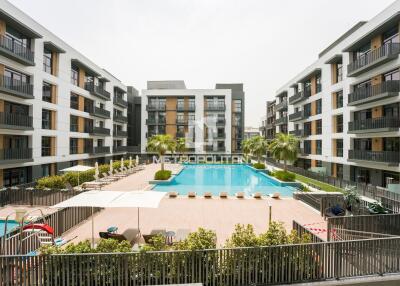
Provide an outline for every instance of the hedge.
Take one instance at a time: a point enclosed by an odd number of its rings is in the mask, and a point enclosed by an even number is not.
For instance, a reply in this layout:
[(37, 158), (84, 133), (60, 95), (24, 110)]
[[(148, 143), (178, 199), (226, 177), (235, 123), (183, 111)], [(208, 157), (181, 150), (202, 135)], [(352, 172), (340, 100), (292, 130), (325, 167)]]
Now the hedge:
[(154, 178), (156, 180), (168, 180), (171, 176), (171, 171), (169, 170), (160, 170), (156, 172)]

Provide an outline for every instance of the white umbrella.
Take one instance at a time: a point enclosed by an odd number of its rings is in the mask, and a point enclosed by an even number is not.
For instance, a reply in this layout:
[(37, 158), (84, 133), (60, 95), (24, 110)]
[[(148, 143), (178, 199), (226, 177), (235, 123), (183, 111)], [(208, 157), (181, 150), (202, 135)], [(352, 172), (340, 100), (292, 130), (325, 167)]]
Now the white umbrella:
[(129, 159), (129, 168), (132, 168), (132, 156), (130, 156)]
[(139, 164), (139, 157), (140, 156), (136, 155), (136, 162), (135, 163), (137, 167)]
[(121, 159), (121, 164), (120, 168), (121, 170), (124, 166), (124, 160), (122, 156)]
[(65, 172), (77, 172), (78, 174), (78, 186), (80, 182), (79, 178), (79, 174), (80, 172), (84, 172), (90, 170), (91, 170), (95, 167), (81, 165), (78, 165), (71, 167), (60, 170), (60, 171)]
[(98, 162), (95, 162), (95, 173), (94, 177), (95, 175), (95, 180), (98, 180), (99, 178), (99, 169)]
[(113, 160), (110, 160), (109, 165), (109, 169), (112, 174), (113, 172)]

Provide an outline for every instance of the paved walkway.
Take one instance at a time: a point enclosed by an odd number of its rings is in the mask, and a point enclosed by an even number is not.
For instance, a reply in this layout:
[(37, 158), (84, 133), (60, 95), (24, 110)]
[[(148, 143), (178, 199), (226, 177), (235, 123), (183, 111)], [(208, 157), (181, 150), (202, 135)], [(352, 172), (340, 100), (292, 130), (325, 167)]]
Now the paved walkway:
[[(190, 199), (183, 197), (172, 199), (166, 197), (161, 202), (158, 209), (140, 209), (140, 227), (142, 234), (147, 234), (154, 229), (163, 229), (175, 231), (179, 229), (188, 229), (193, 231), (200, 227), (216, 231), (219, 245), (223, 244), (233, 231), (235, 224), (240, 223), (253, 225), (257, 233), (266, 231), (268, 224), (269, 210), (268, 205), (272, 204), (272, 220), (282, 221), (289, 232), (292, 227), (292, 220), (296, 220), (301, 224), (308, 224), (313, 223), (315, 228), (326, 228), (326, 224), (317, 211), (299, 201), (289, 198), (277, 200), (271, 198), (258, 200), (252, 198), (246, 199), (229, 198), (225, 199), (216, 198), (208, 199), (200, 198)], [(107, 208), (95, 216), (95, 237), (98, 238), (98, 231), (104, 231), (110, 226), (118, 226), (120, 234), (129, 230), (137, 232), (137, 225), (138, 213), (137, 209), (127, 208)], [(104, 187), (105, 190), (126, 191), (149, 189), (148, 181), (153, 179), (155, 171), (161, 167), (155, 164), (150, 164), (144, 170)], [(64, 237), (68, 238), (79, 236), (74, 241), (89, 239), (91, 235), (91, 220), (84, 222), (74, 229), (68, 232)], [(180, 165), (165, 164), (167, 169), (179, 171)]]

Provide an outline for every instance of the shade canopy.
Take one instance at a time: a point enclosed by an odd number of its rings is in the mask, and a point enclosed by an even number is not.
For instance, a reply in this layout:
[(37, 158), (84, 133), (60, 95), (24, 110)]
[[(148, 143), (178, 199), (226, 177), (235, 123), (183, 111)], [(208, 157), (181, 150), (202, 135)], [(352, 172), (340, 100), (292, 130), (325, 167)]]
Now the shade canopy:
[(106, 207), (112, 201), (123, 194), (123, 192), (113, 191), (107, 191), (93, 190), (91, 191), (84, 192), (64, 201), (50, 207), (53, 208), (78, 207)]
[(162, 199), (166, 194), (165, 192), (147, 191), (133, 191), (129, 192), (123, 192), (123, 194), (119, 196), (109, 203), (107, 207), (125, 207), (130, 208), (128, 207), (135, 208), (158, 208), (159, 204)]
[(84, 172), (89, 170), (94, 169), (94, 167), (81, 165), (78, 165), (74, 166), (60, 170), (60, 171), (65, 172)]

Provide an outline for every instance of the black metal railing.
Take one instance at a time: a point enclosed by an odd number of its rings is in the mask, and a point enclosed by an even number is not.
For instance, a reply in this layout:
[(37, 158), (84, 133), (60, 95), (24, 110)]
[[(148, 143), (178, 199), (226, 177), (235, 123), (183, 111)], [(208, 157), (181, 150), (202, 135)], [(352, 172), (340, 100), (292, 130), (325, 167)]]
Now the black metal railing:
[(146, 124), (149, 125), (164, 125), (166, 121), (166, 119), (164, 118), (150, 118), (146, 119)]
[(379, 61), (381, 59), (385, 57), (390, 57), (400, 53), (400, 43), (388, 43), (378, 48), (373, 50), (366, 54), (359, 56), (356, 60), (347, 65), (348, 74), (350, 75), (355, 72), (360, 70), (365, 67), (375, 63)]
[(110, 129), (102, 127), (94, 127), (88, 132), (95, 135), (104, 135), (109, 136), (110, 134)]
[(4, 76), (0, 76), (0, 88), (4, 90), (6, 92), (11, 93), (14, 95), (19, 96), (25, 98), (33, 98), (33, 85), (29, 83), (24, 82), (20, 80), (13, 79), (9, 77), (2, 75)]
[(128, 146), (113, 146), (113, 152), (124, 152), (128, 151)]
[(224, 133), (213, 133), (209, 135), (208, 132), (205, 137), (205, 139), (224, 139), (226, 138), (226, 134)]
[(128, 132), (126, 131), (118, 130), (114, 129), (113, 132), (113, 136), (120, 137), (126, 137), (128, 136)]
[(334, 157), (343, 157), (343, 148), (336, 148), (336, 155), (335, 153), (336, 156)]
[(302, 110), (300, 110), (294, 113), (289, 115), (289, 121), (293, 121), (302, 120), (305, 116), (304, 111)]
[(226, 150), (226, 148), (224, 147), (218, 147), (214, 148), (213, 146), (205, 146), (205, 151), (210, 152), (225, 152)]
[(114, 104), (121, 106), (125, 108), (128, 107), (128, 102), (126, 101), (122, 98), (118, 96), (114, 96)]
[(205, 106), (205, 110), (212, 111), (224, 111), (226, 107), (225, 108), (225, 104), (206, 104)]
[(307, 148), (300, 148), (300, 154), (303, 156), (307, 156), (311, 154), (311, 147)]
[(276, 105), (276, 110), (279, 110), (286, 109), (288, 105), (288, 103), (287, 99), (284, 99), (284, 100)]
[(195, 110), (195, 106), (194, 104), (190, 104), (187, 106), (180, 104), (178, 104), (176, 108), (178, 112), (179, 111), (193, 111)]
[(93, 149), (92, 153), (94, 154), (109, 153), (110, 151), (110, 147), (108, 146), (99, 146), (91, 148)]
[(84, 85), (84, 89), (89, 91), (90, 92), (94, 95), (99, 96), (103, 99), (108, 100), (110, 100), (110, 94), (108, 91), (104, 90), (104, 88), (98, 85), (95, 85), (94, 82), (86, 82)]
[(101, 117), (110, 118), (110, 111), (104, 109), (99, 107), (93, 107), (92, 111), (90, 112), (91, 114), (92, 115)]
[(185, 125), (189, 124), (188, 123), (188, 119), (182, 118), (176, 118), (176, 124)]
[(34, 64), (34, 52), (32, 51), (28, 48), (20, 44), (13, 40), (2, 35), (0, 37), (0, 48), (2, 48), (15, 55), (18, 57), (23, 59), (32, 64)]
[(0, 112), (0, 125), (12, 126), (17, 127), (32, 128), (33, 120), (31, 116), (23, 115), (25, 114), (12, 113), (8, 113)]
[(146, 107), (147, 110), (150, 111), (158, 111), (156, 110), (162, 111), (166, 110), (166, 105), (164, 104), (148, 104)]
[(400, 152), (392, 151), (380, 151), (358, 150), (349, 150), (349, 159), (359, 160), (372, 161), (390, 163), (397, 163), (397, 165), (400, 161)]
[(372, 129), (396, 128), (400, 128), (400, 118), (398, 117), (381, 117), (379, 118), (371, 118), (363, 120), (358, 120), (349, 122), (349, 132), (356, 131), (360, 131)]
[(385, 93), (392, 93), (395, 95), (400, 92), (400, 81), (398, 80), (394, 80), (390, 81), (385, 81), (381, 83), (372, 86), (356, 88), (353, 92), (349, 94), (348, 99), (348, 103), (350, 104), (357, 101), (362, 100), (369, 99), (373, 100), (373, 97), (381, 95)]
[(122, 115), (114, 114), (113, 118), (115, 122), (116, 121), (125, 123), (128, 122), (128, 118), (127, 117)]
[(13, 148), (11, 149), (0, 149), (0, 161), (13, 160), (28, 160), (32, 159), (32, 148)]
[(295, 136), (299, 137), (303, 137), (304, 135), (304, 131), (300, 129), (296, 130), (289, 131), (289, 133)]
[(289, 98), (289, 104), (292, 104), (297, 103), (306, 99), (311, 96), (311, 89), (309, 86), (302, 91), (297, 93), (290, 97)]
[(275, 124), (276, 125), (287, 124), (288, 120), (287, 116), (283, 116), (285, 117), (282, 117), (278, 119), (276, 119)]

